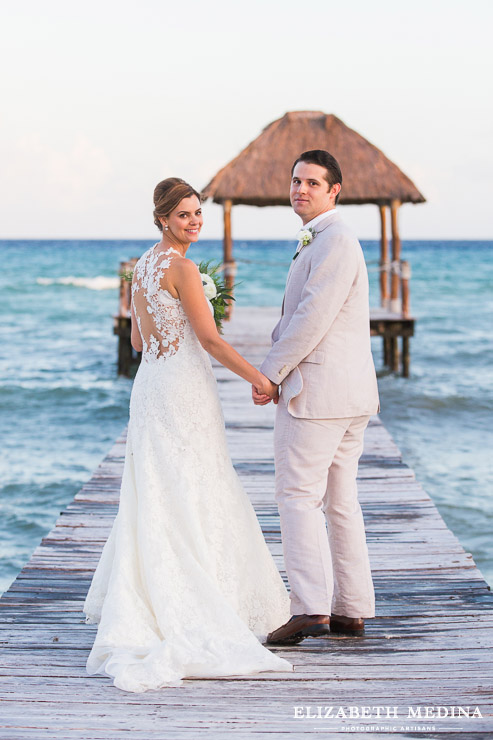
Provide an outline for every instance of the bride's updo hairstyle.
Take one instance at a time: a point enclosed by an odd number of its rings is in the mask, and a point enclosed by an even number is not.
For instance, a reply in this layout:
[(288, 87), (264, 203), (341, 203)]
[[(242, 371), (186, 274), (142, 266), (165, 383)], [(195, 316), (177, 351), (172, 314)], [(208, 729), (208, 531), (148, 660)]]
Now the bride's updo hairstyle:
[(162, 181), (155, 187), (153, 200), (155, 207), (153, 213), (155, 224), (162, 233), (163, 229), (159, 218), (166, 218), (178, 205), (183, 198), (189, 197), (195, 195), (201, 202), (201, 195), (190, 185), (180, 178), (171, 177)]

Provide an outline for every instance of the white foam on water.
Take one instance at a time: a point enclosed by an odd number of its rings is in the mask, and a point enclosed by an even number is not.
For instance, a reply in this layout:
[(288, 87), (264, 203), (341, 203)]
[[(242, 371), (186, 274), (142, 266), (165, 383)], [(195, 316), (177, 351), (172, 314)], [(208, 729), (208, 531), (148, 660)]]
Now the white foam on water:
[(76, 287), (81, 287), (93, 290), (106, 290), (119, 288), (120, 280), (118, 277), (113, 277), (97, 276), (92, 278), (68, 276), (69, 277), (53, 278), (48, 278), (38, 277), (36, 280), (37, 284), (46, 286), (55, 284), (66, 285), (72, 285)]

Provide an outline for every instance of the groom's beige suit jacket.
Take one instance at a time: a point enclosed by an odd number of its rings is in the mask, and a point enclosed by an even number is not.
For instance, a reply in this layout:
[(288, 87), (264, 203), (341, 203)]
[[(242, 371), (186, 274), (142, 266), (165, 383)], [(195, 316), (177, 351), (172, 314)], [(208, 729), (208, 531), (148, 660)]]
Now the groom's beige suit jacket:
[(342, 220), (335, 210), (315, 226), (316, 235), (311, 243), (301, 248), (296, 259), (292, 262), (287, 280), (282, 315), (272, 334), (273, 345), (260, 370), (275, 383), (280, 385), (290, 414), (298, 418), (317, 419), (342, 418), (375, 414), (379, 409), (379, 402), (376, 375), (370, 345), (368, 275), (362, 250), (357, 238)]

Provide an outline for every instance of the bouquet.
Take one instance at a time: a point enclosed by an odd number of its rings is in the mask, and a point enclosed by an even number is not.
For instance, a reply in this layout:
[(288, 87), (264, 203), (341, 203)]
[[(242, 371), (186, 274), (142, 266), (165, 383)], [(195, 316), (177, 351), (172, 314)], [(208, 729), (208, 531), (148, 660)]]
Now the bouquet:
[(222, 333), (222, 323), (224, 319), (228, 300), (235, 300), (233, 296), (229, 294), (223, 278), (218, 275), (220, 267), (219, 263), (211, 265), (211, 261), (203, 262), (199, 263), (198, 268), (201, 275), (205, 295), (212, 305), (214, 313), (214, 319), (219, 333)]

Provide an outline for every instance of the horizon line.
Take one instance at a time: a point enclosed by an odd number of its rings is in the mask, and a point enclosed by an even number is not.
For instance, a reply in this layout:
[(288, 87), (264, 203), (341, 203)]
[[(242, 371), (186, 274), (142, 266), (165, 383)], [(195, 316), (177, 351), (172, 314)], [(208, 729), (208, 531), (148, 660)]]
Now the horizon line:
[[(17, 237), (0, 236), (0, 242), (13, 241), (91, 241), (99, 242), (106, 241), (156, 241), (155, 237), (142, 236), (124, 237), (102, 237), (62, 236), (52, 237), (48, 236), (40, 237), (29, 237), (15, 236)], [(415, 241), (446, 241), (451, 242), (474, 241), (482, 241), (486, 242), (493, 241), (493, 236), (489, 237), (447, 237), (428, 237), (400, 238), (401, 243)], [(233, 238), (233, 244), (236, 242), (249, 241), (296, 242), (296, 238), (282, 237), (277, 238), (271, 237), (240, 237)], [(191, 244), (198, 244), (206, 242), (223, 242), (223, 236), (218, 237), (211, 237), (205, 238)], [(364, 237), (358, 237), (358, 241), (372, 241), (380, 243), (380, 237)], [(393, 240), (389, 235), (388, 240), (389, 246)]]

